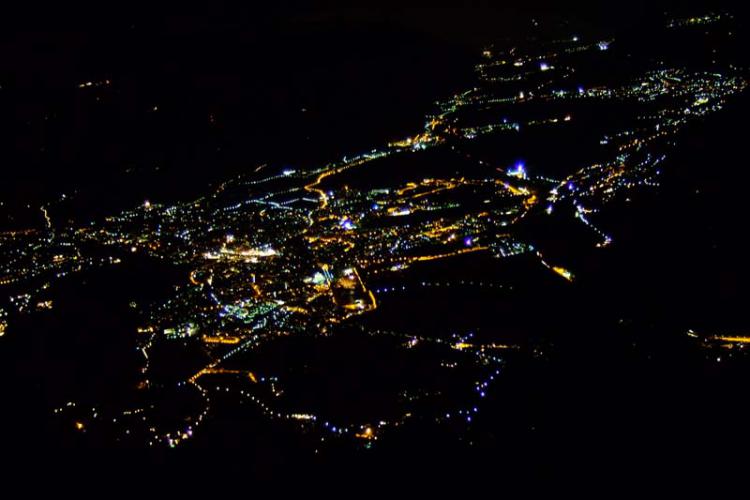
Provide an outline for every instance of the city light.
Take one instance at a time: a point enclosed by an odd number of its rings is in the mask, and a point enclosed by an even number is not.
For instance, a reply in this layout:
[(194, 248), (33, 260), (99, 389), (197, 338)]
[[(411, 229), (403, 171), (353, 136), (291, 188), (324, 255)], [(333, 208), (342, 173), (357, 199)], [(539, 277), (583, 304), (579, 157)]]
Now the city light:
[[(732, 68), (646, 61), (623, 65), (627, 39), (594, 41), (564, 32), (557, 40), (482, 47), (471, 85), (437, 100), (413, 130), (404, 130), (408, 119), (380, 132), (387, 140), (357, 153), (340, 139), (348, 155), (320, 163), (287, 158), (297, 169), (270, 161), (225, 180), (193, 200), (166, 202), (155, 186), (145, 186), (154, 203), (134, 193), (127, 209), (89, 219), (69, 215), (58, 191), (54, 202), (31, 204), (35, 227), (0, 232), (1, 335), (5, 346), (27, 325), (27, 314), (49, 319), (66, 313), (66, 298), (55, 295), (68, 277), (113, 267), (127, 273), (137, 261), (156, 262), (177, 276), (168, 286), (157, 287), (156, 273), (114, 296), (132, 316), (122, 320), (131, 330), (138, 378), (131, 383), (138, 402), (114, 409), (107, 405), (56, 404), (55, 415), (66, 415), (65, 428), (83, 440), (103, 428), (118, 440), (172, 448), (188, 442), (234, 402), (252, 408), (252, 423), (261, 418), (324, 440), (349, 440), (361, 447), (376, 446), (396, 428), (431, 424), (473, 430), (483, 422), (476, 414), (497, 396), (492, 388), (512, 350), (527, 349), (530, 358), (544, 360), (531, 339), (485, 338), (475, 311), (489, 304), (502, 334), (524, 321), (502, 316), (517, 304), (519, 282), (530, 288), (540, 282), (575, 298), (584, 315), (587, 304), (580, 291), (592, 274), (580, 256), (611, 256), (622, 241), (610, 215), (624, 208), (632, 190), (657, 188), (669, 156), (692, 125), (721, 110), (748, 85), (746, 78)], [(430, 366), (430, 381), (403, 385), (390, 412), (356, 417), (329, 410), (313, 398), (295, 398), (300, 378), (314, 376), (313, 361), (295, 359), (296, 341), (305, 353), (343, 338), (360, 347), (347, 349), (347, 363), (355, 366), (362, 351), (375, 358), (381, 346), (405, 367)], [(742, 331), (702, 335), (691, 330), (686, 335), (724, 365), (750, 341)], [(110, 80), (69, 80), (66, 88), (83, 100), (113, 89)], [(727, 17), (711, 15), (670, 21), (664, 31), (674, 34), (698, 26), (705, 30)], [(400, 307), (406, 311), (403, 329), (389, 330), (382, 316)], [(556, 311), (531, 294), (522, 296), (541, 317)], [(443, 312), (460, 313), (460, 328), (440, 321)], [(183, 408), (169, 399), (176, 394), (191, 403)], [(516, 267), (533, 271), (516, 279)], [(106, 315), (92, 304), (91, 317)], [(425, 93), (419, 102), (430, 103), (435, 99)], [(140, 113), (160, 110), (150, 103)], [(153, 120), (169, 112), (166, 103)]]

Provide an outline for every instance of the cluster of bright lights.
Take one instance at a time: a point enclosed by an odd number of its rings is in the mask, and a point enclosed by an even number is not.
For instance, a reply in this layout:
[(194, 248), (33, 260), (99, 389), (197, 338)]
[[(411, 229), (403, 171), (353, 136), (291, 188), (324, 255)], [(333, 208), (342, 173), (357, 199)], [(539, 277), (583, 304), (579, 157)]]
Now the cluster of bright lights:
[[(144, 439), (149, 445), (179, 446), (209, 420), (214, 398), (229, 395), (256, 406), (264, 417), (322, 431), (322, 440), (345, 436), (372, 444), (389, 428), (414, 420), (415, 412), (407, 408), (398, 419), (345, 422), (333, 415), (318, 415), (308, 409), (282, 410), (283, 380), (237, 367), (248, 353), (287, 336), (327, 336), (377, 310), (381, 296), (437, 289), (451, 292), (464, 287), (511, 290), (489, 280), (430, 280), (406, 284), (401, 281), (403, 271), (429, 262), (483, 253), (501, 259), (527, 253), (563, 280), (574, 282), (575, 274), (514, 235), (518, 221), (539, 213), (570, 215), (597, 235), (599, 247), (609, 246), (613, 239), (596, 224), (603, 206), (628, 189), (653, 186), (677, 133), (692, 121), (721, 109), (729, 97), (746, 88), (745, 79), (735, 76), (667, 67), (645, 72), (618, 86), (590, 85), (577, 79), (576, 63), (580, 57), (615, 58), (613, 40), (583, 41), (573, 34), (536, 51), (486, 49), (476, 69), (477, 85), (438, 102), (418, 132), (400, 140), (308, 170), (262, 165), (250, 173), (236, 176), (198, 200), (166, 206), (151, 201), (81, 227), (55, 227), (53, 205), (42, 206), (45, 229), (0, 233), (0, 286), (15, 287), (9, 305), (24, 314), (54, 307), (45, 293), (52, 283), (69, 274), (121, 262), (123, 254), (142, 254), (188, 268), (189, 274), (165, 301), (142, 308), (137, 347), (143, 356), (141, 389), (156, 400), (109, 415), (97, 408), (84, 409), (72, 403), (56, 409), (55, 413), (75, 414), (75, 430), (88, 432), (100, 423), (119, 426), (122, 438)], [(522, 162), (494, 164), (470, 148), (493, 134), (526, 134), (528, 129), (545, 131), (577, 126), (579, 115), (569, 110), (584, 101), (602, 106), (628, 104), (636, 117), (631, 124), (603, 131), (596, 139), (602, 159), (576, 168), (559, 180), (542, 175), (546, 166)], [(443, 338), (373, 329), (367, 335), (395, 337), (403, 348), (437, 347), (462, 359), (441, 359), (439, 367), (466, 367), (483, 372), (469, 390), (468, 405), (447, 405), (425, 419), (471, 423), (500, 372), (503, 345), (476, 342), (472, 333)], [(435, 177), (392, 180), (386, 186), (348, 187), (341, 179), (353, 172), (367, 174), (395, 160), (404, 161), (432, 150), (477, 166), (476, 171)], [(198, 395), (199, 404), (191, 415), (178, 415), (171, 424), (157, 423), (159, 391), (170, 390)], [(165, 350), (184, 362), (179, 371), (189, 374), (167, 388), (157, 374)], [(555, 110), (531, 116), (526, 108), (549, 102)], [(717, 20), (710, 16), (677, 22), (674, 26), (705, 24)], [(406, 393), (407, 403), (430, 397), (416, 387)], [(8, 314), (0, 308), (0, 335), (6, 334)], [(736, 346), (744, 342), (718, 337), (715, 342)], [(98, 82), (84, 82), (80, 88), (103, 86)]]

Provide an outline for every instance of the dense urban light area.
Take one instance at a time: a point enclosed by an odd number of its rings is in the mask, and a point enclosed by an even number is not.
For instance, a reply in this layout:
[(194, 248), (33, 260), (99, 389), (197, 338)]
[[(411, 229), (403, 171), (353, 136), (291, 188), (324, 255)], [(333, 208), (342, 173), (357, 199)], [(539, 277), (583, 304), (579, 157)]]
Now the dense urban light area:
[[(395, 431), (430, 425), (461, 436), (470, 431), (515, 352), (545, 357), (549, 345), (483, 335), (473, 313), (466, 313), (459, 328), (383, 327), (384, 303), (401, 306), (416, 318), (429, 318), (442, 312), (409, 301), (439, 291), (459, 308), (465, 293), (512, 298), (515, 286), (487, 271), (486, 275), (441, 274), (440, 265), (457, 270), (467, 261), (510, 270), (523, 261), (564, 291), (578, 285), (582, 271), (576, 258), (549, 245), (549, 237), (605, 254), (619, 243), (608, 216), (611, 204), (630, 203), (633, 194), (657, 189), (685, 130), (723, 112), (747, 86), (746, 68), (714, 61), (691, 64), (690, 54), (661, 54), (657, 43), (647, 58), (619, 36), (595, 37), (572, 32), (563, 37), (488, 44), (475, 54), (474, 84), (436, 101), (422, 128), (405, 137), (311, 168), (264, 162), (222, 182), (195, 200), (168, 204), (152, 198), (126, 210), (73, 225), (55, 213), (69, 192), (36, 207), (43, 225), (0, 232), (0, 313), (0, 346), (14, 336), (18, 318), (48, 315), (58, 311), (57, 287), (74, 277), (109, 268), (125, 268), (137, 257), (175, 270), (182, 278), (162, 301), (132, 296), (129, 308), (137, 315), (136, 352), (140, 364), (137, 383), (122, 405), (102, 405), (72, 393), (48, 410), (71, 434), (100, 435), (113, 442), (156, 448), (186, 447), (234, 407), (246, 407), (286, 432), (313, 436), (315, 453), (334, 442), (375, 449)], [(296, 349), (313, 354), (305, 363), (327, 363), (324, 352), (337, 342), (350, 343), (411, 370), (388, 403), (355, 408), (317, 403), (307, 392), (309, 372), (295, 369), (283, 354), (278, 360), (268, 353)], [(750, 340), (745, 332), (686, 330), (690, 344), (716, 362), (743, 355)], [(664, 19), (659, 36), (687, 36), (704, 33), (732, 38), (732, 15), (709, 13), (694, 17)], [(81, 100), (114, 92), (119, 82), (109, 75), (69, 83)], [(543, 316), (546, 305), (541, 302), (532, 306)], [(157, 102), (149, 112), (161, 112)]]

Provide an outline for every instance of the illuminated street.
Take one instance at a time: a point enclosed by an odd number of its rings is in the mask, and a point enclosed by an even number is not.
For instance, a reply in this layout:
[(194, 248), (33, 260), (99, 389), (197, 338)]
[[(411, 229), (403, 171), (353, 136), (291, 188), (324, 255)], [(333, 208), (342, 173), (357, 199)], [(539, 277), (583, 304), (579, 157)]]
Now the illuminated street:
[[(717, 127), (747, 89), (747, 69), (720, 51), (735, 44), (735, 17), (712, 11), (691, 17), (666, 16), (639, 31), (591, 29), (591, 34), (552, 22), (532, 35), (474, 45), (468, 86), (438, 96), (425, 84), (420, 99), (431, 107), (419, 126), (403, 137), (404, 125), (395, 123), (359, 153), (342, 139), (336, 157), (307, 164), (284, 157), (282, 146), (269, 161), (254, 161), (250, 137), (242, 168), (201, 186), (200, 196), (150, 197), (123, 209), (86, 212), (77, 187), (26, 205), (35, 224), (23, 225), (8, 218), (0, 234), (0, 345), (22, 345), (24, 332), (60, 330), (60, 341), (87, 363), (73, 368), (59, 361), (59, 371), (73, 370), (72, 380), (88, 380), (85, 392), (72, 383), (47, 394), (45, 415), (68, 438), (92, 445), (161, 450), (204, 449), (221, 432), (227, 441), (258, 428), (289, 437), (314, 456), (348, 448), (367, 453), (415, 435), (426, 441), (453, 439), (468, 447), (494, 442), (501, 451), (503, 430), (497, 416), (517, 410), (505, 402), (507, 370), (522, 372), (577, 352), (575, 360), (598, 356), (597, 335), (612, 343), (618, 331), (655, 331), (668, 320), (637, 309), (641, 295), (615, 288), (627, 278), (629, 248), (651, 248), (633, 244), (638, 224), (628, 222), (627, 210), (659, 195), (665, 173), (683, 168), (680, 152), (708, 127)], [(728, 323), (714, 327), (686, 320), (670, 323), (692, 354), (710, 365), (744, 361), (750, 334)], [(68, 86), (78, 99), (116, 100), (122, 84), (115, 73), (95, 73)], [(113, 363), (123, 381), (94, 374), (118, 355), (97, 353), (84, 335), (92, 335), (103, 352), (127, 352), (127, 358)], [(109, 316), (127, 332), (110, 346), (102, 337), (111, 327), (95, 319)], [(583, 330), (598, 332), (580, 341), (592, 351), (557, 347)], [(155, 99), (143, 108), (151, 121), (174, 110)], [(689, 283), (692, 266), (702, 275), (697, 261), (679, 277)], [(716, 230), (696, 222), (695, 236)], [(696, 46), (720, 47), (699, 58)], [(218, 128), (213, 110), (202, 126)], [(95, 309), (110, 299), (120, 309)], [(633, 340), (628, 348), (637, 353), (644, 343)], [(368, 129), (351, 127), (366, 142)], [(77, 306), (77, 293), (90, 297)], [(63, 341), (66, 329), (78, 335)]]

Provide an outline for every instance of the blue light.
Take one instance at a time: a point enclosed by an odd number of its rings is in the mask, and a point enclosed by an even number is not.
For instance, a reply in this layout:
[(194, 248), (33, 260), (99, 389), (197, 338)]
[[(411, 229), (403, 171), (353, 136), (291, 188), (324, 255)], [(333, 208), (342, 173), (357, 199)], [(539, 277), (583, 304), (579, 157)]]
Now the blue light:
[(583, 86), (579, 86), (578, 89), (577, 88), (579, 94), (583, 94), (584, 92), (584, 88)]
[(352, 221), (348, 218), (344, 218), (340, 223), (340, 225), (343, 229), (347, 230), (351, 230), (355, 228), (355, 227)]
[(472, 246), (473, 242), (473, 241), (472, 237), (466, 237), (464, 240), (465, 247), (466, 246)]
[(526, 179), (526, 174), (525, 165), (523, 161), (518, 161), (514, 166), (507, 170), (508, 175), (516, 177)]

